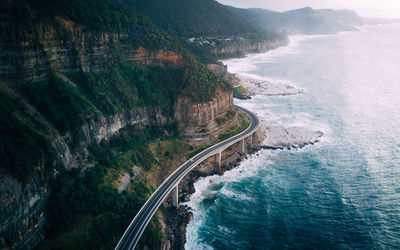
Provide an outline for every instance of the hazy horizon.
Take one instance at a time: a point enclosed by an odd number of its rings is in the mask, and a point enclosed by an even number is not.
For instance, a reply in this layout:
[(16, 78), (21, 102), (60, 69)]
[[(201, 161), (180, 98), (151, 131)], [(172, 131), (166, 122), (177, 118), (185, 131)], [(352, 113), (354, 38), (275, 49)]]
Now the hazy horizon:
[(356, 11), (360, 16), (364, 17), (387, 18), (400, 18), (400, 1), (396, 0), (337, 0), (334, 2), (326, 0), (295, 0), (297, 1), (289, 0), (245, 0), (216, 0), (223, 4), (224, 4), (242, 8), (262, 8), (277, 11), (286, 11), (306, 7), (311, 7), (315, 9), (323, 9), (327, 8), (336, 9), (350, 9)]

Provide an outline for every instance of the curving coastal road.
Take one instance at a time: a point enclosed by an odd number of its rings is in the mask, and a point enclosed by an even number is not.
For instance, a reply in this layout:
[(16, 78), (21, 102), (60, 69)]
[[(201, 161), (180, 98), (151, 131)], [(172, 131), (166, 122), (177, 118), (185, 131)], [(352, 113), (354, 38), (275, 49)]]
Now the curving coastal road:
[(129, 250), (134, 248), (138, 242), (144, 230), (159, 207), (172, 191), (186, 175), (188, 173), (200, 163), (206, 159), (221, 152), (232, 145), (250, 136), (255, 132), (259, 125), (259, 120), (254, 114), (247, 110), (238, 106), (234, 106), (240, 111), (247, 115), (250, 120), (250, 126), (245, 130), (239, 134), (234, 136), (208, 148), (190, 159), (182, 165), (169, 176), (157, 189), (146, 202), (137, 214), (130, 224), (116, 247), (116, 250)]

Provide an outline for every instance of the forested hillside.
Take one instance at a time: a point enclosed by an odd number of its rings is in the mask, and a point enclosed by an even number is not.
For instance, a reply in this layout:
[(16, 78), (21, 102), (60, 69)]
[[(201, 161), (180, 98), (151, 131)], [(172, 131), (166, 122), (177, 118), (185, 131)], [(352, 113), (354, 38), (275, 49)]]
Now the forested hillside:
[(156, 26), (181, 40), (184, 46), (197, 56), (202, 61), (208, 63), (212, 63), (221, 58), (241, 56), (249, 52), (262, 52), (280, 45), (286, 44), (287, 38), (285, 35), (261, 29), (249, 23), (226, 6), (221, 4), (214, 0), (171, 0), (167, 1), (159, 0), (123, 0), (132, 5), (140, 11), (146, 14)]
[(249, 34), (251, 33), (256, 34), (258, 30), (236, 15), (229, 10), (223, 5), (213, 0), (130, 0), (123, 0), (134, 6), (140, 11), (149, 17), (156, 26), (166, 31), (172, 35), (181, 38), (187, 38), (205, 36), (227, 36)]
[[(197, 150), (176, 139), (181, 135), (178, 128), (193, 124), (192, 118), (175, 112), (179, 98), (185, 98), (187, 104), (181, 110), (202, 103), (212, 103), (222, 96), (231, 96), (232, 90), (228, 84), (219, 79), (187, 52), (178, 40), (153, 26), (150, 20), (130, 5), (120, 0), (59, 0), (49, 1), (27, 0), (0, 1), (0, 113), (2, 117), (0, 124), (0, 190), (2, 201), (0, 205), (0, 248), (32, 248), (42, 242), (41, 247), (47, 249), (108, 249), (113, 248), (124, 230), (157, 183), (149, 183), (148, 179), (157, 178), (149, 174), (160, 170), (157, 155), (159, 151), (163, 152), (164, 162), (171, 161), (177, 154)], [(151, 248), (160, 247), (161, 235), (155, 231), (156, 220), (149, 228), (141, 244)], [(153, 141), (175, 141), (182, 149), (173, 151)], [(139, 180), (118, 192), (120, 177)], [(230, 103), (211, 115), (212, 119), (232, 108)]]

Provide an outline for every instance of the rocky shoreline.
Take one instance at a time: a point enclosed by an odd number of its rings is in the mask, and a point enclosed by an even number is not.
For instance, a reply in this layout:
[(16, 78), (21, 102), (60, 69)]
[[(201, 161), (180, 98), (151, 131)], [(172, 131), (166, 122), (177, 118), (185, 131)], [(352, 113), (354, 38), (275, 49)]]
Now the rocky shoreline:
[[(194, 183), (201, 177), (211, 176), (216, 174), (220, 175), (240, 165), (241, 161), (251, 154), (255, 154), (261, 149), (268, 149), (272, 150), (283, 149), (298, 149), (318, 142), (323, 135), (322, 131), (314, 131), (301, 127), (286, 127), (279, 124), (261, 120), (261, 124), (256, 134), (256, 139), (252, 148), (248, 148), (247, 154), (242, 154), (238, 147), (233, 147), (225, 158), (221, 167), (217, 168), (213, 159), (209, 159), (201, 164), (187, 175), (182, 181), (179, 186), (179, 203), (189, 202), (191, 194), (195, 193)], [(166, 201), (160, 217), (163, 225), (163, 230), (168, 237), (163, 243), (163, 249), (184, 249), (186, 241), (186, 228), (188, 224), (192, 219), (193, 215), (190, 207), (183, 205), (176, 209), (169, 205), (169, 201)], [(234, 76), (246, 90), (241, 99), (249, 99), (253, 96), (258, 95), (279, 96), (302, 94), (304, 90), (292, 86), (289, 82), (283, 81), (275, 81), (264, 79), (255, 79), (240, 75)]]
[(268, 79), (256, 79), (241, 75), (237, 75), (236, 77), (239, 78), (241, 86), (243, 86), (246, 90), (245, 96), (249, 97), (257, 95), (278, 96), (294, 95), (303, 93), (304, 90), (293, 86), (293, 83), (286, 81), (282, 81), (284, 80), (279, 81)]
[[(193, 214), (190, 207), (186, 205), (182, 205), (177, 209), (171, 206), (167, 200), (167, 203), (163, 210), (162, 217), (166, 227), (165, 231), (168, 238), (164, 243), (163, 249), (184, 249), (186, 241), (186, 227), (193, 218)], [(179, 202), (181, 203), (189, 201), (191, 195), (195, 192), (194, 183), (200, 178), (217, 174), (220, 175), (240, 165), (241, 161), (246, 158), (250, 154), (254, 154), (259, 150), (263, 148), (257, 145), (249, 150), (248, 154), (244, 154), (236, 152), (233, 154), (238, 156), (230, 156), (227, 163), (222, 165), (219, 169), (214, 164), (210, 163), (201, 164), (198, 169), (191, 171), (182, 181), (179, 186)]]
[[(187, 175), (181, 182), (179, 186), (179, 202), (182, 203), (189, 201), (192, 194), (195, 193), (194, 183), (200, 178), (215, 175), (221, 175), (228, 171), (233, 169), (241, 164), (242, 160), (253, 154), (257, 154), (258, 150), (265, 149), (275, 150), (280, 149), (298, 149), (318, 142), (323, 133), (319, 131), (307, 131), (311, 137), (304, 136), (294, 136), (296, 132), (303, 135), (305, 131), (298, 128), (287, 128), (281, 127), (277, 130), (272, 130), (269, 128), (260, 127), (257, 132), (255, 146), (249, 148), (247, 154), (240, 153), (238, 149), (233, 149), (225, 160), (223, 165), (218, 169), (214, 161), (208, 160), (201, 164)], [(163, 249), (184, 249), (186, 241), (186, 227), (192, 219), (193, 215), (190, 207), (181, 204), (177, 210), (170, 205), (168, 200), (164, 205), (161, 219), (164, 223), (164, 231), (169, 239), (164, 240)], [(286, 137), (281, 135), (282, 130), (290, 136)], [(281, 137), (281, 140), (272, 141), (272, 140)], [(272, 133), (274, 136), (269, 139)], [(290, 137), (292, 141), (288, 140)]]

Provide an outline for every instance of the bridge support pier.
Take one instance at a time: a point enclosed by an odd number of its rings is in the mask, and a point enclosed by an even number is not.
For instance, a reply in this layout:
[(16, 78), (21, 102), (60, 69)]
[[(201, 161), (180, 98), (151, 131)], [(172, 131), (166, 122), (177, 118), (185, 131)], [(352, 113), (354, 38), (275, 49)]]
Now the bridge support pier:
[(178, 185), (176, 185), (173, 189), (171, 193), (172, 204), (174, 206), (172, 207), (179, 208), (178, 195)]
[(248, 139), (249, 141), (249, 147), (251, 148), (252, 147), (253, 139), (253, 135), (254, 134), (250, 135)]
[(216, 162), (218, 166), (218, 169), (220, 169), (221, 165), (222, 152), (218, 152), (220, 153), (216, 154)]
[(245, 139), (241, 139), (243, 140), (240, 140), (240, 147), (241, 153), (245, 153)]

